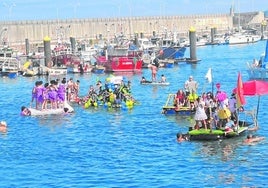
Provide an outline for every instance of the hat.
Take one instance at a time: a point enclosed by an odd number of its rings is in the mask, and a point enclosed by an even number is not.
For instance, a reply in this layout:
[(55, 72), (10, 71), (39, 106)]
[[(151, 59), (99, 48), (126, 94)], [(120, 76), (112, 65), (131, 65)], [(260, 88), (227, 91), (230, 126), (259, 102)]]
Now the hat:
[(1, 125), (6, 127), (7, 125), (8, 124), (4, 121), (1, 121), (0, 123)]
[(188, 77), (192, 79), (193, 77), (194, 76), (190, 76)]

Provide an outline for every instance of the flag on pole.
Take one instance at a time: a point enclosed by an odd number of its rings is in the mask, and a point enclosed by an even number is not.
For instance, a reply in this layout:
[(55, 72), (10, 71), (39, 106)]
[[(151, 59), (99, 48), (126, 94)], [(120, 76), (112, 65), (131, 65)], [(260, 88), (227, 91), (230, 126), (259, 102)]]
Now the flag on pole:
[(209, 68), (207, 73), (206, 73), (205, 77), (208, 81), (210, 84), (212, 81), (212, 73), (211, 68)]
[(244, 105), (245, 104), (246, 104), (245, 98), (244, 96), (244, 92), (242, 78), (240, 73), (239, 71), (237, 82), (236, 96), (237, 104), (237, 108), (238, 108)]

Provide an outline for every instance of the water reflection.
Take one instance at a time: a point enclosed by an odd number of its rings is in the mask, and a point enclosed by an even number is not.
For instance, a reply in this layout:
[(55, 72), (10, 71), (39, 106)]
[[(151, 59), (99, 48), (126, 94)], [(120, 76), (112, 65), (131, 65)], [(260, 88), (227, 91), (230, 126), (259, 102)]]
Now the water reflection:
[(44, 126), (48, 127), (51, 131), (54, 131), (59, 128), (68, 124), (70, 124), (71, 116), (75, 115), (73, 114), (62, 114), (60, 115), (52, 115), (37, 117), (35, 118), (38, 118), (38, 123), (40, 126)]
[(243, 145), (242, 138), (234, 138), (230, 139), (222, 140), (210, 142), (201, 142), (198, 144), (199, 148), (196, 152), (196, 154), (206, 158), (207, 157), (209, 157), (213, 156), (217, 158), (215, 159), (219, 159), (222, 161), (227, 161), (232, 160), (235, 156), (236, 158), (236, 150), (239, 146)]

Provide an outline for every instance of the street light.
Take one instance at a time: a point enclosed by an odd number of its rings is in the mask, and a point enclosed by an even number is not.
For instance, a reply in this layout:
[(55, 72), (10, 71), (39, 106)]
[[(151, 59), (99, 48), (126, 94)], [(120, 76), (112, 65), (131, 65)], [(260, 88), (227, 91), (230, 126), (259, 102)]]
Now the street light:
[(8, 17), (9, 21), (11, 18), (12, 8), (16, 6), (17, 5), (13, 2), (9, 4), (8, 4), (4, 2), (3, 4), (5, 8), (6, 6), (8, 9), (9, 14)]
[(0, 39), (1, 45), (5, 45), (6, 43), (6, 41), (5, 41), (3, 36), (2, 36), (7, 30), (7, 28), (5, 27), (1, 30), (0, 35)]

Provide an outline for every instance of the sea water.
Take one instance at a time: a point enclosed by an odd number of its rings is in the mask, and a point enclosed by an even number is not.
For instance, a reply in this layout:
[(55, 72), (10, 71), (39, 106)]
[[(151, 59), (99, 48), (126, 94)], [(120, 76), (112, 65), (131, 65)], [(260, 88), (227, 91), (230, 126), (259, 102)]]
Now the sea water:
[[(31, 99), (31, 90), (37, 80), (48, 81), (45, 77), (37, 77), (29, 78), (20, 76), (15, 79), (0, 78), (0, 119), (6, 121), (8, 125), (8, 132), (0, 135), (0, 187), (267, 187), (268, 165), (267, 139), (255, 145), (243, 145), (242, 141), (246, 137), (210, 142), (187, 142), (177, 143), (175, 135), (179, 132), (186, 133), (190, 126), (194, 125), (194, 120), (188, 117), (162, 115), (161, 111), (169, 93), (175, 93), (184, 86), (184, 82), (191, 74), (199, 84), (198, 92), (211, 91), (212, 85), (206, 82), (205, 76), (209, 68), (212, 68), (212, 80), (216, 91), (215, 83), (220, 83), (221, 89), (230, 95), (236, 84), (238, 72), (241, 72), (243, 81), (248, 81), (248, 76), (246, 72), (247, 66), (246, 62), (252, 62), (253, 58), (258, 58), (264, 51), (266, 41), (262, 41), (253, 44), (230, 46), (226, 45), (218, 46), (206, 46), (197, 48), (197, 56), (201, 61), (195, 65), (180, 63), (172, 68), (160, 68), (158, 72), (158, 80), (163, 73), (170, 82), (170, 86), (160, 86), (140, 85), (141, 76), (151, 79), (151, 71), (144, 68), (141, 74), (122, 74), (132, 83), (132, 94), (139, 103), (132, 109), (111, 110), (104, 107), (86, 109), (74, 103), (75, 114), (55, 115), (40, 117), (20, 117), (20, 109), (22, 105), (29, 106)], [(86, 95), (90, 85), (95, 85), (97, 80), (104, 80), (108, 75), (99, 75), (93, 74), (75, 75), (69, 74), (66, 79), (80, 80), (80, 96)], [(254, 135), (268, 137), (267, 119), (267, 96), (261, 96), (258, 119), (260, 128)], [(247, 97), (246, 109), (256, 108), (257, 102), (257, 97)], [(189, 48), (184, 56), (189, 57)]]

